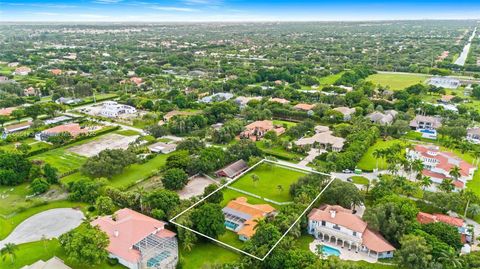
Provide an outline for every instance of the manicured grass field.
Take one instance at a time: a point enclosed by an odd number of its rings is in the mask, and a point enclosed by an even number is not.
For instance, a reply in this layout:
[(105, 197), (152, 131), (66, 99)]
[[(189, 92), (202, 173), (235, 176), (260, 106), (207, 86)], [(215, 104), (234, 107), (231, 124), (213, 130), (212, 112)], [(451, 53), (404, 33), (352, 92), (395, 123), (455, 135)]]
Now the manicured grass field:
[(25, 197), (30, 194), (29, 185), (25, 183), (17, 186), (0, 186), (0, 215), (7, 215), (13, 212), (19, 208), (27, 207), (32, 203), (26, 201)]
[(419, 83), (424, 83), (428, 76), (423, 74), (406, 74), (401, 73), (397, 74), (374, 74), (368, 77), (366, 80), (371, 82), (375, 84), (379, 84), (383, 86), (389, 86), (393, 90), (400, 90)]
[(7, 219), (0, 217), (0, 240), (4, 238), (19, 224), (26, 219), (36, 214), (49, 209), (58, 208), (75, 208), (77, 207), (82, 208), (86, 205), (84, 203), (65, 201), (58, 201), (52, 202), (47, 204), (29, 208)]
[[(221, 203), (220, 204), (223, 208), (227, 203), (232, 200), (242, 196), (247, 198), (249, 203), (256, 204), (263, 204), (267, 203), (267, 202), (261, 199), (242, 193), (232, 189), (224, 188), (223, 190), (222, 188), (223, 195), (223, 199)], [(279, 206), (271, 205), (276, 208)]]
[[(45, 148), (49, 148), (53, 147), (49, 144), (44, 142), (38, 141), (32, 138), (28, 138), (17, 143), (23, 143), (28, 145), (32, 148), (28, 151), (30, 152), (38, 150)], [(2, 146), (0, 146), (0, 150), (3, 150), (11, 152), (18, 152), (18, 150), (17, 150), (14, 142), (10, 143)]]
[[(125, 189), (130, 187), (138, 181), (144, 180), (162, 168), (165, 164), (169, 154), (160, 154), (144, 163), (140, 164), (134, 164), (124, 169), (123, 173), (117, 175), (112, 177), (109, 181), (110, 185), (121, 189)], [(76, 181), (82, 178), (87, 178), (79, 173), (75, 173), (61, 179), (62, 183), (66, 184), (73, 181)]]
[(298, 125), (296, 124), (298, 123), (289, 121), (281, 120), (273, 120), (273, 124), (278, 125), (286, 125), (288, 129), (289, 128), (292, 127)]
[(137, 131), (131, 130), (119, 130), (114, 133), (126, 136), (133, 136), (140, 135)]
[[(301, 177), (306, 175), (306, 174), (271, 164), (267, 164), (263, 163), (234, 182), (231, 186), (266, 198), (281, 202), (292, 201), (289, 192), (290, 185), (295, 182)], [(253, 174), (258, 175), (259, 179), (256, 183), (252, 179)], [(279, 185), (283, 189), (278, 189)]]
[(319, 78), (320, 85), (331, 85), (335, 83), (343, 74), (345, 72), (341, 72), (336, 74), (335, 74), (324, 77)]
[(8, 260), (0, 262), (0, 269), (17, 269), (22, 267), (26, 265), (29, 265), (41, 259), (45, 261), (55, 256), (61, 259), (69, 266), (75, 269), (116, 269), (127, 268), (119, 264), (115, 266), (110, 265), (105, 262), (97, 266), (88, 266), (80, 264), (73, 263), (67, 259), (67, 255), (66, 254), (61, 247), (58, 240), (54, 239), (51, 240), (41, 241), (23, 244), (18, 245), (18, 250), (16, 253), (16, 258), (13, 264)]
[(242, 242), (239, 238), (238, 234), (232, 231), (228, 230), (223, 235), (219, 236), (218, 240), (237, 248), (242, 249), (243, 245), (244, 247), (244, 242)]
[(219, 265), (223, 264), (237, 262), (240, 258), (240, 254), (209, 242), (199, 242), (193, 247), (191, 251), (186, 251), (179, 245), (180, 259), (182, 266), (181, 268), (186, 269), (211, 268), (217, 268), (213, 265)]
[(278, 145), (275, 145), (267, 147), (268, 146), (264, 143), (265, 142), (261, 140), (256, 142), (257, 147), (261, 149), (265, 154), (274, 156), (275, 157), (286, 160), (300, 161), (303, 157), (301, 154), (296, 153), (287, 151), (282, 147)]
[(57, 148), (34, 156), (29, 159), (34, 160), (41, 160), (47, 163), (58, 169), (60, 174), (76, 169), (80, 168), (80, 166), (84, 163), (87, 158), (71, 152), (67, 151), (66, 148)]
[(351, 178), (353, 183), (357, 184), (366, 185), (370, 182), (369, 181), (367, 178), (360, 176), (352, 176)]
[[(357, 168), (368, 171), (374, 170), (376, 168), (377, 160), (373, 155), (373, 152), (377, 149), (382, 149), (387, 148), (396, 143), (400, 143), (406, 146), (404, 142), (400, 140), (396, 139), (392, 140), (386, 140), (388, 141), (379, 140), (372, 146), (367, 150), (367, 151), (362, 157), (357, 165)], [(385, 160), (386, 159), (379, 159), (378, 162), (378, 167), (380, 170), (384, 170), (387, 168), (387, 164)]]

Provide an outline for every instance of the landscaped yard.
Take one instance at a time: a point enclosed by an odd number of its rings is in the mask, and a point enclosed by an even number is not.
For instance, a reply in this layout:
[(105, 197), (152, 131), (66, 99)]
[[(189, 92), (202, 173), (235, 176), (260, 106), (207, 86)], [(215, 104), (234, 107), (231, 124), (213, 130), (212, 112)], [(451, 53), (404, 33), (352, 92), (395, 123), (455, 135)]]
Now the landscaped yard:
[(55, 256), (61, 259), (68, 265), (76, 269), (116, 269), (127, 268), (121, 265), (112, 266), (105, 262), (97, 266), (88, 266), (80, 264), (73, 263), (67, 259), (67, 255), (62, 249), (57, 239), (51, 239), (53, 240), (48, 240), (29, 243), (23, 244), (18, 245), (18, 249), (15, 260), (13, 264), (8, 260), (0, 262), (0, 269), (15, 269), (20, 268), (26, 265), (29, 265), (41, 259), (45, 261)]
[(303, 155), (285, 150), (282, 146), (278, 145), (268, 146), (265, 144), (263, 140), (261, 140), (256, 142), (257, 147), (261, 149), (265, 154), (274, 156), (275, 157), (282, 159), (288, 160), (299, 161), (304, 157)]
[[(27, 138), (27, 139), (17, 142), (18, 143), (23, 143), (28, 145), (31, 147), (29, 151), (30, 152), (38, 150), (45, 148), (49, 148), (52, 146), (49, 144), (44, 142), (38, 141), (32, 138)], [(11, 152), (17, 152), (16, 145), (15, 147), (16, 142), (11, 142), (13, 143), (10, 143), (0, 146), (0, 150), (3, 150)]]
[(179, 245), (180, 259), (182, 266), (181, 268), (186, 269), (213, 268), (213, 265), (219, 265), (236, 262), (240, 259), (240, 254), (209, 242), (202, 242), (200, 241), (193, 247), (191, 251), (186, 251)]
[[(29, 159), (34, 160), (41, 160), (49, 164), (58, 169), (60, 174), (73, 170), (78, 169), (84, 163), (87, 158), (71, 152), (67, 151), (65, 147), (62, 147), (45, 152), (34, 156)], [(81, 141), (86, 142), (87, 140)]]
[(406, 74), (402, 73), (394, 74), (389, 73), (387, 74), (381, 73), (383, 74), (374, 74), (368, 77), (366, 80), (371, 82), (375, 84), (379, 84), (383, 86), (389, 86), (393, 90), (400, 90), (419, 83), (424, 83), (429, 76), (424, 74)]
[(31, 202), (26, 201), (25, 197), (31, 193), (29, 186), (27, 183), (16, 186), (0, 186), (0, 215), (8, 215), (18, 209), (23, 207), (25, 208), (29, 206)]
[(82, 208), (86, 205), (78, 202), (62, 201), (57, 201), (55, 202), (51, 202), (47, 204), (31, 207), (14, 215), (14, 216), (7, 218), (0, 217), (0, 240), (4, 238), (19, 224), (26, 219), (36, 214), (49, 209), (58, 208)]
[[(281, 202), (292, 201), (289, 192), (290, 185), (295, 182), (301, 177), (307, 175), (303, 173), (272, 164), (264, 163), (258, 166), (234, 182), (230, 186), (246, 191), (250, 192), (259, 196)], [(251, 176), (254, 175), (258, 176), (258, 180), (254, 181)]]
[(360, 176), (353, 176), (349, 179), (351, 179), (353, 183), (357, 184), (366, 185), (370, 182), (369, 181), (367, 178)]
[(343, 74), (345, 72), (341, 72), (336, 74), (335, 74), (324, 77), (319, 78), (320, 85), (331, 85), (335, 83)]
[[(371, 146), (368, 150), (362, 157), (357, 166), (357, 168), (361, 169), (365, 171), (371, 171), (375, 169), (377, 164), (377, 159), (373, 156), (373, 152), (377, 149), (382, 149), (387, 148), (391, 146), (396, 143), (400, 143), (406, 147), (406, 143), (402, 141), (397, 139), (392, 139), (394, 140), (386, 140), (388, 141), (379, 140), (372, 146)], [(385, 160), (386, 159), (379, 159), (378, 162), (378, 167), (380, 170), (384, 170), (387, 168), (387, 164)]]

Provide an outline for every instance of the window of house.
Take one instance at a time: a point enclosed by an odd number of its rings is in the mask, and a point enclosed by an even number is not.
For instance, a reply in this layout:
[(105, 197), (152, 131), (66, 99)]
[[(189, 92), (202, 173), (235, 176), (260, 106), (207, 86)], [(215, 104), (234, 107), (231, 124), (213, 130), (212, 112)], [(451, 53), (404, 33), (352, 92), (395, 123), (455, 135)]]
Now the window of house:
[(326, 222), (324, 221), (322, 221), (321, 224), (322, 226), (326, 226)]

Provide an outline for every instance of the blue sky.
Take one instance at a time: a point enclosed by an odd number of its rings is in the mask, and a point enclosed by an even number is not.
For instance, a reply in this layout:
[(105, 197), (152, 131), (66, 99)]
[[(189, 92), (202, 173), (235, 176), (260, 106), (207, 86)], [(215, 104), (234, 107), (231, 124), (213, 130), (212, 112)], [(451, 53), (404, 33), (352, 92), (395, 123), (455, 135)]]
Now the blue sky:
[(353, 1), (333, 0), (327, 1), (281, 0), (178, 0), (64, 0), (0, 0), (0, 21), (146, 21), (154, 21), (161, 22), (172, 21), (176, 22), (181, 21), (341, 21), (372, 20), (423, 19), (480, 19), (480, 0), (465, 1), (425, 0), (414, 1), (410, 0), (395, 0), (377, 1), (373, 0)]

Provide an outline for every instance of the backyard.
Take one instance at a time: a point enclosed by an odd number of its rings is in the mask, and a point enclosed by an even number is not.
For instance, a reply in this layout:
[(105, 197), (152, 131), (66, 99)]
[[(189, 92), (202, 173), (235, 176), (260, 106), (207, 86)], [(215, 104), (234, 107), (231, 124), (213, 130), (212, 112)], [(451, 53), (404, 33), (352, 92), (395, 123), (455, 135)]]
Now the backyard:
[(179, 247), (181, 268), (186, 269), (210, 268), (214, 268), (214, 265), (219, 265), (227, 263), (232, 263), (238, 261), (240, 258), (240, 254), (222, 247), (210, 242), (205, 242), (199, 241), (189, 252), (180, 246)]
[[(377, 149), (384, 149), (389, 147), (393, 145), (394, 144), (399, 143), (406, 147), (406, 143), (402, 141), (397, 139), (392, 139), (394, 140), (388, 140), (386, 141), (382, 140), (378, 140), (374, 145), (370, 147), (367, 151), (362, 157), (357, 165), (357, 169), (358, 168), (365, 171), (373, 171), (376, 167), (377, 163), (377, 159), (374, 157), (373, 152)], [(379, 170), (383, 170), (387, 169), (387, 163), (385, 159), (378, 159), (378, 166)]]
[[(246, 191), (247, 191), (265, 198), (271, 199), (278, 202), (286, 202), (291, 201), (291, 197), (289, 193), (289, 189), (291, 184), (296, 182), (301, 177), (306, 175), (306, 173), (296, 171), (269, 163), (263, 163), (258, 166), (244, 175), (229, 186), (231, 186)], [(253, 174), (257, 176), (258, 180), (254, 180)]]

